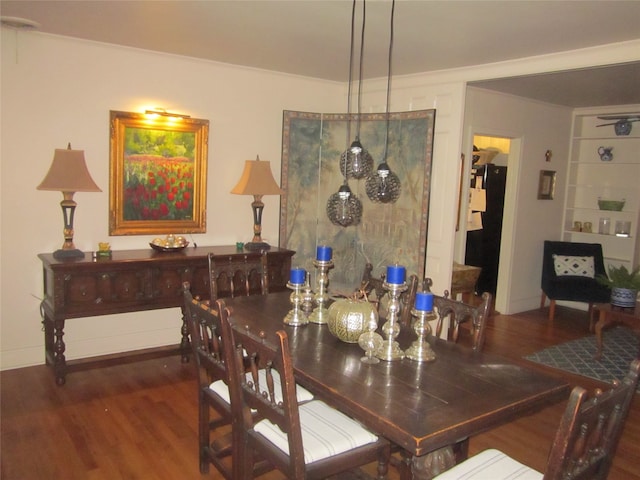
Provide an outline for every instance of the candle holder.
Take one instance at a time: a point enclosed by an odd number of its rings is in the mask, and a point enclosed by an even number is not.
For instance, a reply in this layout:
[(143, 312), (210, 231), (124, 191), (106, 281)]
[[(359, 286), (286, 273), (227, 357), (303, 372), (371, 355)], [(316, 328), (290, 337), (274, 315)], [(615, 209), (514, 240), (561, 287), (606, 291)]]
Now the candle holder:
[(293, 290), (290, 296), (290, 301), (293, 307), (287, 314), (284, 319), (284, 324), (295, 327), (309, 324), (308, 323), (308, 319), (302, 310), (303, 298), (302, 290), (304, 286), (304, 283), (296, 284), (289, 282), (287, 284), (287, 288)]
[(400, 294), (409, 288), (405, 282), (398, 284), (391, 284), (386, 281), (383, 284), (383, 288), (388, 291), (389, 300), (387, 321), (383, 325), (381, 330), (384, 337), (387, 337), (383, 341), (381, 346), (376, 352), (376, 357), (382, 360), (389, 361), (399, 360), (404, 357), (404, 353), (400, 348), (398, 342), (395, 340), (400, 331), (400, 327), (397, 322), (401, 308), (399, 298)]
[(374, 355), (382, 345), (383, 339), (376, 331), (378, 325), (377, 320), (377, 315), (371, 315), (367, 324), (366, 331), (359, 336), (358, 341), (358, 345), (365, 351), (365, 355), (359, 360), (366, 364), (376, 364), (381, 361)]
[(413, 323), (413, 328), (418, 337), (405, 352), (405, 356), (411, 360), (419, 362), (426, 362), (435, 360), (436, 356), (425, 338), (431, 333), (431, 328), (429, 321), (437, 319), (437, 315), (432, 311), (417, 310), (414, 308), (410, 311), (414, 318)]
[(317, 305), (309, 317), (309, 322), (317, 324), (328, 324), (328, 310), (327, 306), (329, 298), (328, 293), (328, 272), (334, 265), (332, 260), (324, 261), (314, 259), (313, 264), (318, 272), (317, 277), (317, 288), (314, 299)]
[(302, 310), (305, 316), (309, 318), (313, 310), (314, 302), (314, 294), (310, 286), (310, 275), (307, 271), (305, 283), (303, 287), (302, 298)]

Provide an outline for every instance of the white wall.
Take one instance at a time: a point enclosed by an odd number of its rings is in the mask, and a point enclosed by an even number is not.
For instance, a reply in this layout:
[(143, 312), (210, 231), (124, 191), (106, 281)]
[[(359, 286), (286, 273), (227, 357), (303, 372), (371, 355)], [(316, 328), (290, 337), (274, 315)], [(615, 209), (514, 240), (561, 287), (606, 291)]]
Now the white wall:
[[(228, 194), (240, 175), (244, 161), (259, 154), (262, 160), (271, 160), (275, 178), (280, 176), (282, 110), (337, 112), (346, 110), (346, 85), (262, 71), (36, 33), (24, 34), (2, 29), (2, 263), (0, 368), (10, 368), (43, 363), (43, 338), (38, 307), (42, 296), (42, 270), (37, 254), (58, 249), (62, 242), (61, 194), (35, 190), (50, 165), (54, 148), (65, 148), (68, 141), (74, 148), (84, 150), (89, 170), (103, 193), (76, 193), (75, 246), (86, 251), (95, 250), (99, 241), (110, 241), (112, 249), (146, 248), (153, 236), (108, 236), (109, 142), (109, 110), (139, 111), (156, 106), (210, 120), (207, 214), (207, 233), (193, 236), (198, 245), (221, 245), (249, 239), (253, 228), (249, 199)], [(392, 111), (437, 108), (437, 116), (431, 199), (432, 205), (428, 236), (427, 271), (440, 292), (450, 284), (455, 204), (449, 198), (457, 181), (464, 81), (428, 83), (428, 76), (395, 81)], [(172, 309), (69, 320), (64, 334), (67, 360), (176, 343), (179, 339), (179, 309)], [(264, 197), (263, 238), (273, 244), (278, 244), (278, 197)], [(386, 79), (371, 82), (363, 102), (363, 111), (385, 111)]]
[[(543, 241), (559, 239), (562, 220), (571, 127), (571, 109), (542, 103), (476, 88), (468, 88), (466, 96), (464, 138), (467, 157), (471, 156), (473, 134), (505, 136), (519, 140), (512, 143), (508, 169), (498, 291), (495, 308), (502, 313), (514, 313), (535, 308), (539, 305)], [(554, 200), (537, 200), (537, 193), (540, 170), (556, 170), (556, 185)], [(550, 162), (546, 162), (545, 153), (548, 149), (554, 152)], [(458, 238), (459, 243), (465, 238)]]
[[(36, 32), (17, 32), (2, 28), (0, 216), (0, 369), (43, 363), (44, 353), (39, 311), (42, 288), (42, 270), (36, 254), (58, 249), (62, 242), (61, 194), (35, 190), (47, 171), (55, 148), (65, 148), (68, 142), (85, 152), (89, 170), (103, 193), (76, 193), (75, 246), (86, 251), (95, 250), (99, 241), (109, 241), (114, 249), (146, 248), (151, 236), (108, 237), (109, 131), (109, 110), (142, 111), (147, 107), (160, 107), (210, 120), (209, 158), (207, 200), (207, 233), (193, 236), (199, 245), (226, 245), (251, 237), (252, 221), (249, 199), (228, 193), (239, 177), (246, 159), (270, 160), (275, 178), (280, 176), (282, 109), (330, 113), (346, 111), (346, 85), (43, 34)], [(466, 81), (638, 60), (640, 41), (555, 55), (393, 79), (391, 111), (437, 108), (426, 270), (433, 279), (438, 293), (449, 286), (453, 256)], [(70, 320), (65, 335), (68, 359), (177, 343), (180, 323), (178, 309)], [(386, 78), (364, 83), (363, 111), (385, 111)], [(530, 225), (518, 225), (517, 237), (524, 243), (534, 215), (544, 213), (527, 202), (537, 187), (537, 172), (535, 178), (523, 183), (520, 197), (525, 199), (521, 218)], [(264, 197), (263, 238), (273, 244), (278, 242), (278, 197)], [(513, 289), (521, 305), (528, 304), (537, 293), (524, 284)], [(538, 171), (540, 151), (527, 147), (525, 160), (534, 162), (526, 169)], [(534, 252), (524, 251), (522, 268), (538, 268)], [(523, 130), (536, 122), (521, 117), (513, 130)], [(544, 229), (553, 229), (551, 221), (544, 220)]]
[[(95, 43), (36, 33), (20, 33), (2, 28), (1, 263), (1, 325), (0, 364), (2, 369), (43, 363), (44, 352), (39, 310), (43, 289), (41, 265), (36, 254), (57, 250), (62, 244), (61, 193), (35, 190), (47, 171), (56, 148), (65, 148), (70, 141), (73, 148), (84, 150), (89, 170), (103, 193), (76, 193), (75, 245), (85, 251), (96, 250), (98, 241), (109, 241), (113, 249), (147, 248), (152, 236), (108, 236), (109, 149), (109, 110), (139, 111), (156, 106), (210, 120), (207, 204), (207, 234), (193, 235), (198, 245), (221, 245), (250, 240), (253, 229), (250, 198), (229, 194), (247, 159), (270, 160), (275, 179), (280, 179), (282, 110), (337, 112), (345, 110), (344, 85), (340, 84)], [(68, 320), (65, 337), (67, 359), (177, 343), (179, 339), (179, 309)], [(278, 244), (279, 197), (264, 197), (263, 239)]]

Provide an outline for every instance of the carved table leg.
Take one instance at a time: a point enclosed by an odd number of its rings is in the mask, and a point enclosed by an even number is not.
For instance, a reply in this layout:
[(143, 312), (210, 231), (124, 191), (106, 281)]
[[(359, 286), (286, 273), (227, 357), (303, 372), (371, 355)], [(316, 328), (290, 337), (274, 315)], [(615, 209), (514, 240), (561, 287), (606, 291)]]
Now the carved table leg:
[(43, 327), (44, 335), (45, 357), (45, 364), (48, 365), (53, 366), (55, 362), (54, 339), (54, 323), (52, 319), (45, 313), (43, 313)]
[(182, 316), (181, 337), (180, 347), (182, 363), (189, 363), (189, 356), (191, 349), (189, 334), (189, 330), (186, 319), (185, 314), (184, 307), (181, 307)]
[(450, 445), (421, 456), (414, 456), (412, 460), (412, 471), (414, 480), (429, 480), (455, 465), (455, 456)]
[(64, 354), (66, 347), (63, 339), (64, 331), (65, 319), (54, 320), (54, 334), (55, 338), (54, 347), (54, 366), (53, 364), (56, 380), (56, 384), (60, 386), (64, 385), (66, 381), (66, 372), (67, 368), (66, 363), (66, 359)]

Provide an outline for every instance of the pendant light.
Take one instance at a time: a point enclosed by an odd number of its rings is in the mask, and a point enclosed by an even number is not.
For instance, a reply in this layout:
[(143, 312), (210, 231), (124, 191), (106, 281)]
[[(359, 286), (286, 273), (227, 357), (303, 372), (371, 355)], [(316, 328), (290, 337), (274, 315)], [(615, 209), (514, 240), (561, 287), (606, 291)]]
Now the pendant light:
[[(369, 152), (364, 148), (360, 140), (360, 124), (361, 100), (363, 65), (364, 43), (365, 34), (366, 14), (366, 0), (363, 0), (362, 21), (360, 49), (359, 68), (358, 91), (357, 96), (358, 100), (357, 111), (356, 135), (355, 139), (347, 149), (341, 154), (341, 169), (347, 172), (347, 178), (359, 179), (364, 178), (372, 172), (373, 166), (373, 159)], [(353, 28), (355, 12), (355, 1), (354, 0), (352, 18), (351, 56), (353, 56)], [(350, 62), (349, 87), (349, 98), (350, 100), (352, 62)]]
[[(348, 184), (348, 168), (346, 159), (348, 156), (349, 149), (347, 149), (341, 158), (341, 169), (343, 173), (343, 184), (338, 191), (330, 196), (327, 202), (326, 211), (329, 218), (332, 223), (339, 226), (346, 227), (359, 224), (362, 216), (363, 207), (361, 202), (352, 192)], [(347, 141), (349, 140), (350, 134), (351, 92), (353, 61), (355, 13), (356, 0), (353, 0), (351, 26), (351, 42), (349, 68), (347, 132)]]
[(389, 128), (390, 91), (392, 72), (392, 57), (394, 30), (394, 20), (395, 0), (392, 0), (390, 28), (390, 36), (388, 66), (388, 72), (386, 110), (386, 129), (383, 160), (375, 172), (372, 172), (367, 178), (365, 186), (367, 195), (371, 201), (378, 203), (392, 203), (396, 202), (400, 195), (401, 189), (401, 184), (398, 177), (390, 168), (387, 162), (388, 152)]

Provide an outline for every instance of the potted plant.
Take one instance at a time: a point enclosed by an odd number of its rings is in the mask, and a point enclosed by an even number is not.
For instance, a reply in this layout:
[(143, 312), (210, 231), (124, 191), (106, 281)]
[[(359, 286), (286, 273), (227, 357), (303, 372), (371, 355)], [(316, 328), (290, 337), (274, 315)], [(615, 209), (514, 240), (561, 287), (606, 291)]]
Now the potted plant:
[(640, 289), (640, 265), (635, 267), (631, 272), (623, 265), (618, 266), (620, 267), (608, 266), (608, 277), (604, 275), (598, 275), (596, 278), (598, 282), (611, 288), (611, 304), (617, 306), (627, 308), (631, 308), (635, 307), (638, 292)]

